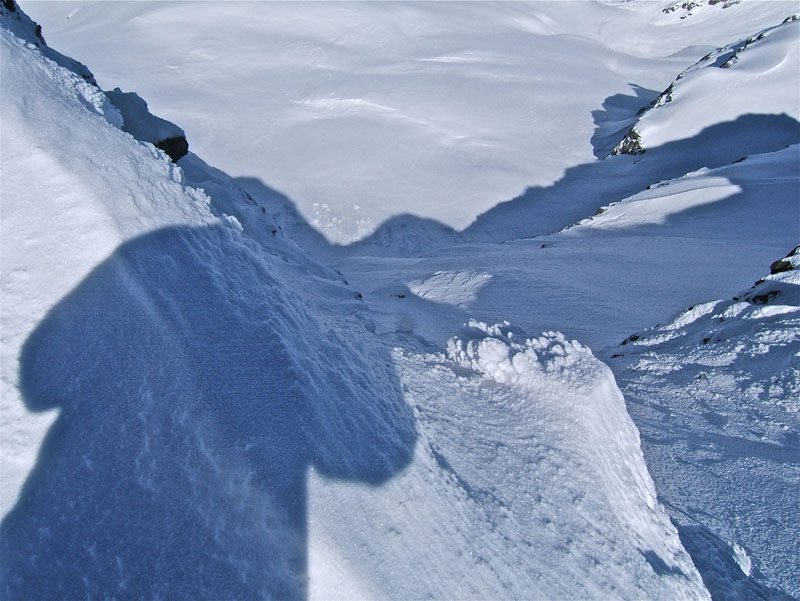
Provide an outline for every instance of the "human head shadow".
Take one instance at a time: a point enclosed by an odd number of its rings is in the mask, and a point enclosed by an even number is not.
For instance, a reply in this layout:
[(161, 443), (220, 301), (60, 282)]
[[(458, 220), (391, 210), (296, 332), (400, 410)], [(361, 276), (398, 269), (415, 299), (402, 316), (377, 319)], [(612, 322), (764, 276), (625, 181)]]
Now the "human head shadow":
[(164, 228), (124, 243), (48, 313), (25, 342), (20, 358), (20, 390), (31, 412), (59, 408), (60, 414), (45, 439), (36, 464), (15, 506), (0, 525), (4, 599), (105, 598), (190, 599), (303, 599), (306, 594), (306, 471), (311, 467), (327, 477), (379, 486), (410, 462), (416, 439), (413, 415), (404, 400), (387, 349), (370, 337), (359, 320), (307, 307), (301, 291), (293, 292), (260, 250), (229, 226)]

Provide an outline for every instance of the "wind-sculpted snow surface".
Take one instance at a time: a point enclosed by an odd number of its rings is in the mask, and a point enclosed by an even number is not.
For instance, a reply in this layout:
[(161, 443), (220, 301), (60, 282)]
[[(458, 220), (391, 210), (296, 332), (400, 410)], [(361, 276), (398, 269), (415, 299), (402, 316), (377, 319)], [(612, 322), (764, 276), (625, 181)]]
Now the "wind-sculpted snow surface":
[[(579, 344), (553, 332), (534, 339), (506, 323), (490, 326), (474, 321), (449, 342), (447, 352), (433, 353), (397, 349), (395, 359), (404, 390), (417, 418), (419, 438), (414, 461), (405, 472), (359, 502), (359, 515), (340, 516), (338, 506), (352, 503), (358, 491), (312, 482), (312, 513), (322, 524), (310, 536), (331, 553), (331, 542), (362, 533), (366, 523), (379, 523), (387, 544), (377, 547), (340, 546), (336, 549), (337, 565), (346, 566), (356, 581), (369, 584), (367, 597), (396, 599), (431, 598), (486, 599), (708, 599), (700, 579), (656, 495), (641, 454), (638, 436), (610, 370)], [(394, 553), (403, 548), (405, 570), (395, 570)], [(341, 589), (333, 597), (349, 598), (349, 590)], [(320, 588), (315, 597), (329, 598), (330, 593)]]
[[(81, 598), (208, 599), (305, 598), (307, 585), (306, 471), (378, 487), (412, 459), (416, 436), (413, 416), (403, 397), (386, 345), (369, 332), (370, 324), (356, 295), (281, 237), (269, 236), (271, 247), (245, 237), (239, 220), (212, 212), (208, 194), (181, 185), (181, 172), (161, 153), (126, 134), (84, 99), (86, 82), (2, 28), (3, 126), (2, 385), (4, 516), (0, 530), (0, 588), (4, 599), (74, 599)], [(34, 414), (58, 413), (40, 447), (38, 441), (46, 427)]]
[(255, 250), (239, 240), (238, 231), (222, 226), (215, 228), (161, 230), (125, 243), (50, 312), (26, 341), (20, 359), (20, 390), (30, 411), (58, 408), (61, 414), (43, 444), (36, 467), (13, 510), (1, 525), (4, 599), (101, 597), (250, 599), (257, 598), (303, 598), (305, 588), (306, 469), (310, 466), (330, 478), (353, 479), (377, 486), (409, 462), (416, 438), (412, 417), (382, 349), (371, 342), (364, 326), (355, 320), (337, 323), (337, 315), (312, 311), (306, 298), (293, 293)]

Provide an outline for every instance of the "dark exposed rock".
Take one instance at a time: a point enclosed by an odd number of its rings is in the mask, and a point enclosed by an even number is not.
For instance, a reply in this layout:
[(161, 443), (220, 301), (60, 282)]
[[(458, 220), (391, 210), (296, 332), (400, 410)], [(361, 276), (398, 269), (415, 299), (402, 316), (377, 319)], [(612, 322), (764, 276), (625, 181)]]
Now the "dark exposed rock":
[(780, 291), (773, 290), (769, 292), (762, 294), (750, 296), (747, 300), (753, 304), (768, 304), (771, 300), (780, 295)]
[(161, 140), (154, 145), (165, 152), (170, 157), (173, 162), (176, 162), (188, 153), (188, 142), (184, 136), (174, 136)]
[(638, 155), (643, 154), (647, 151), (645, 149), (641, 144), (641, 138), (638, 132), (633, 127), (618, 145), (612, 150), (611, 154), (614, 155), (626, 154), (631, 155)]
[[(643, 107), (637, 112), (637, 116), (640, 116), (649, 110), (663, 105), (672, 101), (672, 94), (674, 90), (675, 83), (673, 82), (655, 99), (648, 105)], [(676, 79), (680, 79), (684, 76), (680, 73)]]
[(773, 262), (770, 267), (770, 273), (775, 274), (783, 272), (792, 270), (793, 266), (791, 262), (786, 259), (780, 259), (780, 260)]
[(795, 265), (788, 259), (794, 256), (800, 254), (800, 245), (798, 245), (783, 258), (772, 263), (770, 267), (770, 273), (775, 274), (793, 270)]
[(625, 345), (629, 342), (633, 342), (637, 341), (640, 337), (638, 334), (634, 334), (625, 339), (621, 344), (621, 345)]
[(741, 0), (685, 0), (682, 2), (674, 2), (662, 10), (663, 13), (668, 14), (676, 11), (682, 9), (686, 11), (690, 14), (693, 9), (700, 7), (706, 4), (713, 6), (721, 3), (723, 10), (741, 2)]

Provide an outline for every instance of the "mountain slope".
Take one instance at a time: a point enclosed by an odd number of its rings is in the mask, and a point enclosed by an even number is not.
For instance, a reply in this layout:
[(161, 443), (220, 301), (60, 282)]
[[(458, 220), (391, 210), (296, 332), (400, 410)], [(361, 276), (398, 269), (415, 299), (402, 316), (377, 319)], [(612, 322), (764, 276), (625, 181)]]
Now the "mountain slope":
[[(7, 486), (0, 549), (3, 598), (332, 598), (365, 594), (380, 598), (467, 597), (708, 599), (708, 593), (657, 497), (631, 421), (610, 371), (586, 348), (552, 333), (530, 338), (517, 328), (473, 323), (442, 348), (401, 332), (379, 335), (374, 315), (356, 291), (286, 237), (265, 206), (192, 154), (181, 160), (193, 181), (203, 181), (204, 191), (184, 183), (185, 171), (159, 150), (120, 129), (124, 122), (101, 91), (4, 27), (0, 29), (2, 56), (2, 332), (2, 471)], [(36, 415), (55, 410), (51, 426)]]
[(568, 171), (593, 160), (593, 113), (610, 97), (630, 95), (630, 83), (647, 90), (647, 102), (705, 53), (776, 24), (797, 11), (796, 2), (747, 0), (725, 10), (715, 5), (687, 20), (661, 12), (666, 2), (541, 2), (341, 4), (321, 3), (96, 3), (31, 2), (29, 9), (58, 47), (91, 64), (103, 87), (139, 91), (156, 113), (184, 127), (192, 148), (207, 161), (235, 177), (255, 178), (289, 196), (300, 215), (330, 242), (345, 244), (367, 237), (388, 220), (407, 214), (463, 230), (479, 215), (533, 187), (549, 187)]
[(733, 300), (708, 302), (689, 308), (669, 323), (633, 335), (615, 351), (614, 365), (631, 411), (642, 432), (645, 453), (657, 483), (660, 495), (678, 524), (684, 544), (690, 549), (713, 595), (720, 599), (757, 598), (785, 598), (776, 591), (768, 591), (749, 580), (750, 576), (795, 595), (800, 594), (796, 557), (799, 508), (796, 487), (798, 472), (798, 400), (800, 396), (800, 281), (798, 269), (800, 258), (797, 252), (774, 264), (773, 273)]

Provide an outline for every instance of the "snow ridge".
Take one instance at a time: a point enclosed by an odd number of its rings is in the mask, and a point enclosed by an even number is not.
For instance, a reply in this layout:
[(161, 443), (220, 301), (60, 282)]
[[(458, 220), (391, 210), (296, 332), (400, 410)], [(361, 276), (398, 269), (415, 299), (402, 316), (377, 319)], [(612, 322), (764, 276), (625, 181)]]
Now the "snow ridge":
[[(790, 16), (780, 24), (760, 31), (744, 40), (722, 47), (706, 55), (679, 75), (656, 99), (637, 113), (637, 119), (632, 128), (612, 151), (611, 155), (626, 154), (643, 154), (647, 149), (678, 139), (690, 137), (712, 123), (734, 119), (746, 113), (779, 113), (788, 106), (793, 108), (792, 117), (798, 119), (797, 102), (786, 103), (774, 96), (785, 80), (799, 69), (797, 46), (800, 35), (800, 21)], [(675, 98), (681, 99), (680, 103), (672, 103)]]

